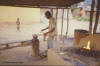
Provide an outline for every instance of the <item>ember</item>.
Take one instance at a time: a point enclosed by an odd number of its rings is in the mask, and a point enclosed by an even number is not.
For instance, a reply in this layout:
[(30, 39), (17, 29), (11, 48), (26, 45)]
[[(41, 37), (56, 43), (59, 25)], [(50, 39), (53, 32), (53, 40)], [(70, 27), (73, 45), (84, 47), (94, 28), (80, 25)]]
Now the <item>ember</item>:
[(91, 50), (90, 45), (90, 41), (88, 41), (88, 43), (86, 47), (82, 47), (88, 50)]
[(90, 50), (84, 49), (86, 48), (80, 48), (70, 47), (64, 50), (66, 53), (66, 51), (70, 52), (81, 55), (89, 57), (98, 58), (100, 58), (100, 51), (96, 51), (92, 49)]

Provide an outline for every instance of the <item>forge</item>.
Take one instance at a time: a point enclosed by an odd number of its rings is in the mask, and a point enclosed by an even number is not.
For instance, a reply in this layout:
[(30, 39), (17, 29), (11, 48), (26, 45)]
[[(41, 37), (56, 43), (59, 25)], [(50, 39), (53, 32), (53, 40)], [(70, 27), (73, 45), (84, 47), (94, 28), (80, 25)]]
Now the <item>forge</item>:
[[(49, 50), (48, 55), (48, 61), (51, 65), (52, 62), (54, 65), (60, 65), (58, 64), (67, 65), (65, 66), (69, 65), (74, 66), (72, 65), (81, 66), (100, 66), (100, 51), (99, 44), (100, 46), (99, 42), (100, 38), (100, 34), (92, 34), (94, 35), (89, 35), (83, 38), (82, 37), (79, 43), (80, 44), (75, 44), (74, 46), (66, 47), (62, 46), (64, 47), (60, 47), (62, 48), (59, 52), (55, 50)], [(52, 60), (51, 62), (51, 59), (55, 58), (56, 62)]]
[(74, 53), (78, 55), (86, 56), (86, 57), (99, 58), (100, 60), (100, 51), (96, 51), (92, 49), (90, 50), (88, 50), (84, 48), (81, 48), (77, 47), (79, 48), (73, 47), (69, 47), (71, 48), (67, 48), (67, 49), (63, 51), (66, 52), (70, 52)]
[[(77, 46), (63, 47), (60, 51), (52, 50), (53, 49), (49, 50), (48, 55), (48, 61), (49, 63), (53, 63), (53, 65), (57, 65), (61, 64), (62, 65), (67, 65), (65, 66), (69, 65), (74, 66), (72, 65), (81, 66), (100, 66), (100, 51), (99, 50), (95, 50), (95, 48), (92, 48), (90, 47), (91, 43), (92, 42), (88, 41), (87, 45), (83, 47)], [(55, 58), (55, 60), (54, 61), (51, 59)]]
[[(79, 66), (100, 66), (100, 52), (91, 50), (89, 51), (83, 48), (80, 48), (70, 47), (65, 50), (58, 52), (54, 50), (50, 49), (48, 53), (48, 62), (51, 66), (51, 64), (54, 65), (64, 65), (69, 66), (67, 65), (74, 66), (72, 65)], [(55, 60), (52, 60), (53, 59)]]

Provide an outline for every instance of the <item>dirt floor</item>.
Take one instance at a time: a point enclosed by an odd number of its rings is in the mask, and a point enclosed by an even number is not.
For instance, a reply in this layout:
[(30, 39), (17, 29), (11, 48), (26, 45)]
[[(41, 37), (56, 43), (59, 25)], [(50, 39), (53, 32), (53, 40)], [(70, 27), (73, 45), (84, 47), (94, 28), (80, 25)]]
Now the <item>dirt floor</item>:
[(32, 54), (31, 46), (27, 46), (29, 47), (19, 47), (15, 48), (2, 51), (0, 51), (1, 52), (0, 57), (0, 65), (47, 65), (47, 58), (36, 58), (30, 55)]
[[(48, 65), (47, 61), (47, 57), (45, 58), (39, 58), (41, 57), (37, 58), (32, 56), (32, 49), (31, 45), (29, 46), (16, 47), (11, 49), (0, 50), (0, 65)], [(69, 39), (68, 41), (67, 39), (63, 45), (61, 40), (60, 42), (58, 38), (58, 40), (57, 45), (55, 45), (56, 48), (59, 47), (57, 48), (61, 47), (65, 47), (72, 46), (73, 42), (72, 44), (73, 40)], [(41, 39), (40, 44), (40, 53), (43, 53), (46, 49), (47, 51), (47, 45), (46, 41), (42, 41)], [(57, 46), (58, 44), (60, 46)]]

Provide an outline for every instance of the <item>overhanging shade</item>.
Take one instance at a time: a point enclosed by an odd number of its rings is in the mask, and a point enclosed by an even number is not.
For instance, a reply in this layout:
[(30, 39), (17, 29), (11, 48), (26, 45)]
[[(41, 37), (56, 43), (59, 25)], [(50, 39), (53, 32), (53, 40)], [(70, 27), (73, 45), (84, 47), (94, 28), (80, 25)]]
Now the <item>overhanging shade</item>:
[(49, 7), (47, 6), (60, 7), (68, 7), (76, 3), (78, 3), (83, 1), (85, 0), (0, 0), (0, 5), (5, 6), (13, 6), (26, 7), (47, 7), (45, 6)]

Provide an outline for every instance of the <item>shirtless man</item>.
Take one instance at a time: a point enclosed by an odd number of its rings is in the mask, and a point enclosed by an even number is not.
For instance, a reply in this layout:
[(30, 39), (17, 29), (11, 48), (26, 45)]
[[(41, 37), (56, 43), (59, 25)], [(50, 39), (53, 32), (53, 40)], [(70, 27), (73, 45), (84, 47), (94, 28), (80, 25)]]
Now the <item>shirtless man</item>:
[(48, 49), (53, 48), (54, 48), (54, 39), (56, 26), (56, 22), (54, 18), (53, 18), (51, 13), (48, 11), (46, 13), (45, 11), (45, 16), (49, 21), (49, 26), (41, 30), (41, 31), (45, 31), (44, 30), (48, 29), (48, 32), (44, 33), (44, 36), (47, 36), (48, 34), (48, 41), (47, 39)]

